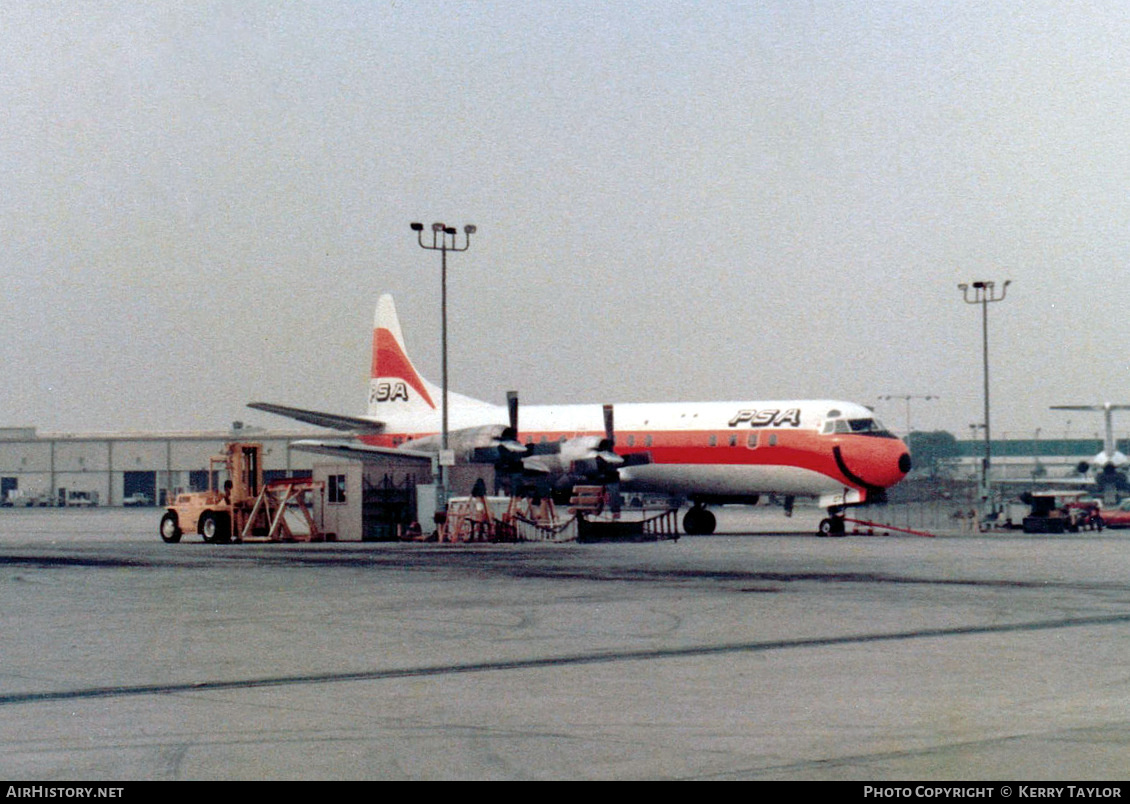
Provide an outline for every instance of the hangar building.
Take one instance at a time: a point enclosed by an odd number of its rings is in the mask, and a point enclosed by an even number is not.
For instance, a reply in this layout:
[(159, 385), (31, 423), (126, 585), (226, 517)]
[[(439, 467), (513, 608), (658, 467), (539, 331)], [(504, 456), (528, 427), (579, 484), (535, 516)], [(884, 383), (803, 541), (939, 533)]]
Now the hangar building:
[[(223, 452), (223, 445), (232, 440), (261, 442), (265, 482), (284, 477), (310, 477), (323, 483), (324, 493), (315, 503), (321, 528), (343, 539), (379, 540), (398, 537), (415, 520), (428, 532), (434, 527), (428, 512), (434, 511), (435, 495), (432, 460), (417, 457), (378, 455), (363, 460), (307, 451), (290, 446), (297, 440), (326, 438), (324, 432), (274, 431), (244, 427), (237, 422), (230, 430), (206, 432), (126, 433), (38, 433), (35, 427), (0, 428), (0, 502), (5, 506), (162, 506), (177, 493), (208, 490), (210, 458)], [(479, 478), (493, 486), (493, 466), (474, 465), (449, 468), (449, 481), (454, 495), (466, 495)]]
[(208, 489), (209, 457), (220, 453), (224, 442), (235, 439), (260, 441), (264, 446), (264, 467), (267, 479), (289, 476), (311, 476), (316, 456), (288, 448), (293, 441), (317, 436), (309, 432), (284, 432), (245, 428), (236, 423), (231, 430), (193, 433), (105, 433), (91, 434), (37, 433), (36, 428), (0, 428), (0, 503), (18, 505), (78, 505), (117, 506), (125, 504), (163, 505), (170, 494)]

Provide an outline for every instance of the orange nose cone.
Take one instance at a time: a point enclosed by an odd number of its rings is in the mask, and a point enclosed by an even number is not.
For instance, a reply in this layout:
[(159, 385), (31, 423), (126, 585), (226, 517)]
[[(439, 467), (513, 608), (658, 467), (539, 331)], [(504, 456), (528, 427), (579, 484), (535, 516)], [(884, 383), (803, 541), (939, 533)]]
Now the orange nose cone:
[(876, 461), (874, 484), (886, 488), (894, 485), (901, 481), (911, 469), (912, 461), (906, 446), (901, 440), (891, 440), (889, 444), (885, 445), (882, 458)]
[(855, 441), (849, 445), (845, 445), (843, 457), (844, 467), (849, 469), (855, 480), (872, 487), (886, 489), (900, 482), (911, 469), (911, 458), (905, 445), (901, 440), (892, 438), (868, 438)]

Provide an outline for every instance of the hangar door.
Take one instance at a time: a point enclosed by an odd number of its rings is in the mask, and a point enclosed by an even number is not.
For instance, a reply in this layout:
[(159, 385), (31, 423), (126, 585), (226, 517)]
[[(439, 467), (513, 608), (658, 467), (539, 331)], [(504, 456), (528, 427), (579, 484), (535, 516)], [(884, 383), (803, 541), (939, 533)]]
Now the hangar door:
[(156, 471), (124, 471), (123, 476), (123, 497), (129, 497), (136, 494), (143, 494), (152, 502), (156, 500)]

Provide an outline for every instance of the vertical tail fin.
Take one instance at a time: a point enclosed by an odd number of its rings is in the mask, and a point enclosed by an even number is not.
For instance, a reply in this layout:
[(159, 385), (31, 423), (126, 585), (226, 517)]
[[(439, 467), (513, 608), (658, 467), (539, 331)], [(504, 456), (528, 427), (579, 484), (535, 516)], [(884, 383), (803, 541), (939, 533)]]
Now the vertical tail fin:
[(387, 293), (378, 299), (374, 320), (371, 376), (369, 393), (368, 414), (383, 421), (388, 421), (406, 417), (427, 416), (435, 413), (440, 396), (439, 390), (420, 376), (407, 355), (393, 299)]

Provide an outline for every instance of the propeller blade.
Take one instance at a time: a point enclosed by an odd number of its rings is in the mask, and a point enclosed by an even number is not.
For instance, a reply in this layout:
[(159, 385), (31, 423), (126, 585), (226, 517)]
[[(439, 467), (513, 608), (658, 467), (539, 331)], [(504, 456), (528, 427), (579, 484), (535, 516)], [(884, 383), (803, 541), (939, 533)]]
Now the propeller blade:
[(615, 442), (614, 427), (614, 416), (613, 405), (606, 403), (603, 407), (605, 434), (606, 439), (614, 446)]
[(606, 464), (613, 466), (618, 466), (624, 463), (624, 458), (611, 450), (601, 450), (596, 453), (596, 457), (603, 461)]
[(518, 426), (519, 401), (518, 392), (513, 390), (507, 392), (507, 402), (510, 428), (513, 430), (515, 440), (517, 440), (519, 431)]
[(546, 463), (543, 459), (536, 457), (527, 457), (522, 460), (523, 469), (528, 472), (540, 474), (550, 474), (553, 470), (551, 466)]

